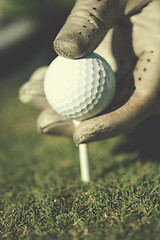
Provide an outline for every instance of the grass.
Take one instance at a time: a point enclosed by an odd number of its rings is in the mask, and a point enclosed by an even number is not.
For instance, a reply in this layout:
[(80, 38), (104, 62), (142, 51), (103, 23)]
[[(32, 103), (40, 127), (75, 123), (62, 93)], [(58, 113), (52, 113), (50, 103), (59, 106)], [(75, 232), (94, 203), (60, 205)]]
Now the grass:
[[(60, 137), (42, 136), (36, 132), (36, 119), (39, 112), (27, 106), (21, 104), (18, 99), (18, 89), (27, 78), (31, 72), (31, 68), (27, 63), (24, 67), (0, 82), (0, 107), (1, 111), (0, 116), (1, 129), (0, 138), (0, 239), (32, 239), (36, 240), (63, 239), (112, 240), (134, 240), (152, 240), (150, 239), (158, 240), (160, 235), (159, 192), (160, 181), (159, 174), (160, 172), (158, 139), (155, 138), (159, 135), (159, 127), (154, 131), (153, 127), (155, 124), (150, 125), (151, 129), (146, 131), (139, 130), (129, 136), (122, 136), (90, 144), (89, 146), (91, 175), (92, 181), (88, 184), (81, 183), (79, 165), (78, 150), (71, 139)], [(159, 126), (159, 119), (156, 125)], [(33, 62), (29, 63), (33, 66)]]

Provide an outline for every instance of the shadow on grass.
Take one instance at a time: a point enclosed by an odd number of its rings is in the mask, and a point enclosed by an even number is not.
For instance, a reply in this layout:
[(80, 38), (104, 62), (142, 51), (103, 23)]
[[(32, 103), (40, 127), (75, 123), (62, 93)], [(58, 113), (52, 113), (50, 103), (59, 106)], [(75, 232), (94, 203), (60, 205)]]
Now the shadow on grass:
[[(123, 140), (118, 143), (112, 150), (113, 160), (112, 164), (106, 168), (105, 167), (99, 176), (99, 177), (104, 178), (108, 173), (113, 172), (121, 168), (123, 168), (127, 169), (137, 163), (137, 161), (141, 161), (141, 163), (146, 163), (149, 161), (155, 163), (156, 163), (160, 162), (160, 116), (157, 116), (157, 117), (150, 119), (147, 120), (142, 123), (131, 133), (125, 136)], [(121, 155), (123, 158), (119, 161), (114, 161), (114, 156), (118, 156), (116, 155)]]
[(137, 152), (139, 155), (140, 160), (145, 163), (146, 161), (150, 160), (154, 162), (160, 162), (160, 116), (156, 116), (156, 117), (148, 119), (139, 125), (131, 134), (127, 135), (124, 141), (125, 142), (122, 142), (115, 148), (113, 152), (114, 154), (129, 153), (133, 153)]

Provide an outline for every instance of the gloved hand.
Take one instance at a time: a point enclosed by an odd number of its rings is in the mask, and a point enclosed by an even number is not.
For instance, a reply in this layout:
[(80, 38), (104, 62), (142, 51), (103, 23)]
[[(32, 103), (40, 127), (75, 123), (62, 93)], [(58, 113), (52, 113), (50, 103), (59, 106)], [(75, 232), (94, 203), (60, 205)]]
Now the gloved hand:
[(96, 0), (77, 0), (73, 9), (65, 24), (54, 41), (54, 48), (59, 55), (70, 58), (80, 58), (94, 51), (104, 57), (111, 66), (116, 75), (117, 88), (114, 100), (105, 114), (83, 121), (76, 128), (71, 121), (59, 115), (51, 109), (45, 99), (43, 88), (43, 81), (45, 72), (47, 67), (36, 71), (31, 78), (32, 79), (20, 88), (20, 99), (24, 102), (44, 109), (38, 119), (38, 129), (43, 133), (70, 136), (74, 136), (74, 141), (78, 144), (103, 139), (125, 133), (151, 115), (159, 113), (160, 107), (160, 14), (160, 0)]

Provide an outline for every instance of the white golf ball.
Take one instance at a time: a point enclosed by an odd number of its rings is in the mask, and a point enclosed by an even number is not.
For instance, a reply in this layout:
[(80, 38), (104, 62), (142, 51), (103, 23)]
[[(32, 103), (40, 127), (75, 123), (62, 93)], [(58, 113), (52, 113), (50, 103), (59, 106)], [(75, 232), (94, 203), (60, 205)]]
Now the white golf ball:
[(79, 120), (79, 121), (93, 117), (105, 110), (112, 100), (115, 92), (115, 77), (113, 72), (111, 68), (107, 62), (103, 58), (96, 54), (93, 53), (89, 55), (80, 59), (70, 59), (64, 58), (60, 56), (53, 60), (48, 69), (45, 77), (44, 86), (45, 95), (49, 103), (54, 110), (58, 113), (68, 118)]

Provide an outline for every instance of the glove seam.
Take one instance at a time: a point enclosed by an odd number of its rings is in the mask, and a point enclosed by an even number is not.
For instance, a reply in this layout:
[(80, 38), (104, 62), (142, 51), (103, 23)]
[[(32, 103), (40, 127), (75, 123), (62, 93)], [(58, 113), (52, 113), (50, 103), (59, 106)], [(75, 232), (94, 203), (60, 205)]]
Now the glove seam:
[(132, 10), (128, 13), (124, 16), (127, 16), (129, 18), (133, 16), (134, 15), (139, 14), (143, 9), (145, 7), (152, 2), (153, 2), (153, 0), (149, 0), (146, 4), (145, 2), (144, 5), (140, 6), (137, 10), (136, 8)]
[[(79, 16), (74, 14), (73, 16), (73, 14), (69, 16), (69, 18), (76, 17), (83, 19), (85, 19), (91, 24), (96, 27), (97, 27), (97, 30), (99, 26), (100, 27), (105, 30), (106, 30), (106, 27), (101, 18), (100, 18), (93, 13), (91, 12), (89, 12), (83, 9), (79, 9), (86, 12), (90, 14), (89, 19), (88, 17), (87, 19), (87, 16), (83, 17), (84, 16)], [(90, 17), (94, 17), (95, 20), (91, 20), (93, 19), (91, 18)]]
[[(70, 120), (65, 120), (67, 121), (58, 121), (54, 123), (54, 125), (56, 128), (55, 124), (56, 125), (66, 122), (64, 123), (70, 123)], [(45, 125), (45, 127), (39, 127), (39, 129), (43, 131), (43, 130), (48, 128), (49, 127), (53, 125), (53, 123), (49, 123), (51, 124)]]

